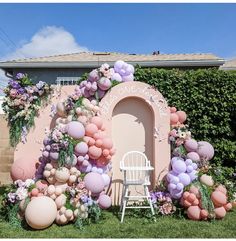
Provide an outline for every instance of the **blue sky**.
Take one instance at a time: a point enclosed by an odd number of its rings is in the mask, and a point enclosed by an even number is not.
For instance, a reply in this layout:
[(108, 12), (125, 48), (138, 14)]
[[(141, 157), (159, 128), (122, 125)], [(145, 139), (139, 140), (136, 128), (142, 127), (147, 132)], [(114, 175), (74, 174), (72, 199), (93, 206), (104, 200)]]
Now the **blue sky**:
[[(31, 38), (46, 26), (62, 27), (67, 32), (75, 39), (71, 42), (77, 46), (83, 46), (92, 51), (111, 51), (133, 53), (151, 53), (155, 50), (160, 50), (161, 53), (189, 53), (210, 52), (225, 58), (236, 57), (236, 4), (199, 4), (162, 4), (158, 3), (150, 4), (84, 4), (80, 3), (68, 4), (61, 4), (0, 4), (0, 56), (3, 58), (18, 49), (23, 53), (24, 49), (23, 46), (31, 42)], [(1, 30), (6, 33), (16, 46), (9, 42)], [(56, 47), (60, 49), (60, 40)], [(71, 45), (69, 40), (65, 45)], [(46, 56), (46, 52), (41, 51)]]

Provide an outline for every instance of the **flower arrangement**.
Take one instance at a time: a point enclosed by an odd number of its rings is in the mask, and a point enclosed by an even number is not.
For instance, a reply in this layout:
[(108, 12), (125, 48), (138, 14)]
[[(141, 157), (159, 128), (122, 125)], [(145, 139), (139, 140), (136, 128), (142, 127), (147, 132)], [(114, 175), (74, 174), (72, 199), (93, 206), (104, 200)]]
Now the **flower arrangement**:
[(10, 128), (9, 135), (10, 133), (10, 143), (13, 147), (17, 145), (21, 140), (24, 144), (27, 140), (27, 134), (29, 130), (34, 124), (34, 119), (42, 105), (47, 102), (45, 101), (48, 97), (52, 90), (50, 86), (44, 82), (40, 81), (34, 86), (32, 82), (27, 75), (22, 73), (18, 73), (14, 79), (9, 80), (8, 85), (4, 90), (6, 96), (2, 106), (4, 111), (6, 114), (6, 119), (8, 120), (8, 124)]

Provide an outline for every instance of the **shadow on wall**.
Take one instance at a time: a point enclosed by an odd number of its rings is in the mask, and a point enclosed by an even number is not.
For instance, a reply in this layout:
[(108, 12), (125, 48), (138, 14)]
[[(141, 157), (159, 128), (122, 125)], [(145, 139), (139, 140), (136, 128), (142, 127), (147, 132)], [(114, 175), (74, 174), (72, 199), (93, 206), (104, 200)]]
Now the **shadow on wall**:
[[(112, 183), (109, 191), (112, 195), (112, 201), (113, 205), (119, 205), (121, 197), (123, 184), (123, 175), (120, 171), (119, 166), (121, 160), (124, 154), (129, 151), (136, 150), (145, 153), (148, 158), (153, 166), (154, 160), (153, 161), (154, 154), (154, 150), (153, 146), (154, 140), (153, 132), (154, 128), (154, 116), (153, 112), (148, 103), (141, 99), (137, 97), (129, 97), (120, 101), (115, 107), (113, 111), (112, 118), (112, 138), (114, 145), (116, 149), (116, 153), (112, 160), (112, 169), (113, 173), (112, 178)], [(155, 184), (155, 180), (151, 175), (152, 186), (156, 185)], [(132, 189), (131, 193), (135, 191)]]

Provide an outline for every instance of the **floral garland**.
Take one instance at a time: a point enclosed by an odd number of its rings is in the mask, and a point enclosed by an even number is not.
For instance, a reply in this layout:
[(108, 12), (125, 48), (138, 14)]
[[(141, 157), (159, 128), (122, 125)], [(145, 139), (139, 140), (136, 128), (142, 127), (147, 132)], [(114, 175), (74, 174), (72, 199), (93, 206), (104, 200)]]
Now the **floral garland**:
[(34, 119), (42, 105), (45, 103), (49, 96), (52, 91), (52, 89), (49, 85), (42, 81), (39, 81), (35, 86), (26, 74), (18, 73), (15, 79), (9, 80), (8, 85), (4, 90), (4, 92), (6, 95), (2, 106), (5, 113), (8, 124), (10, 128), (9, 132), (10, 138), (10, 143), (14, 148), (21, 140), (24, 144), (27, 140), (26, 137), (29, 130), (34, 124)]

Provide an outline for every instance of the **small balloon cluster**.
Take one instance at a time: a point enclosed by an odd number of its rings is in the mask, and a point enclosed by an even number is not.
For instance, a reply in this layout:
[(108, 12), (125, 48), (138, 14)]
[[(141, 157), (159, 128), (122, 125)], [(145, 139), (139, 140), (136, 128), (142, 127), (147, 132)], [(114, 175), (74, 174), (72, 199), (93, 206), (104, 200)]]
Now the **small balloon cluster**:
[(101, 68), (95, 69), (89, 73), (87, 80), (82, 81), (76, 89), (77, 96), (78, 95), (80, 95), (85, 97), (88, 98), (96, 96), (97, 99), (101, 99), (105, 94), (107, 90), (111, 88), (114, 84), (122, 82), (133, 81), (134, 79), (134, 67), (131, 65), (121, 60), (115, 62), (114, 67), (115, 68), (109, 68), (111, 67), (107, 64), (102, 64)]
[[(191, 185), (188, 190), (184, 192), (180, 202), (183, 207), (187, 209), (187, 215), (189, 219), (196, 220), (204, 220), (216, 218), (217, 219), (221, 219), (225, 217), (227, 211), (231, 210), (232, 204), (227, 201), (227, 192), (226, 188), (222, 185), (214, 185), (214, 180), (213, 182), (212, 177), (204, 174), (200, 178), (200, 182)], [(209, 193), (205, 191), (209, 189), (209, 188), (209, 187), (213, 190)]]
[(177, 199), (181, 198), (181, 197), (183, 193), (184, 187), (188, 186), (189, 184), (197, 178), (197, 173), (196, 168), (197, 170), (197, 164), (193, 163), (191, 159), (187, 159), (185, 160), (179, 157), (173, 157), (171, 160), (171, 164), (172, 170), (167, 174), (168, 186), (168, 190), (170, 193), (171, 197)]

